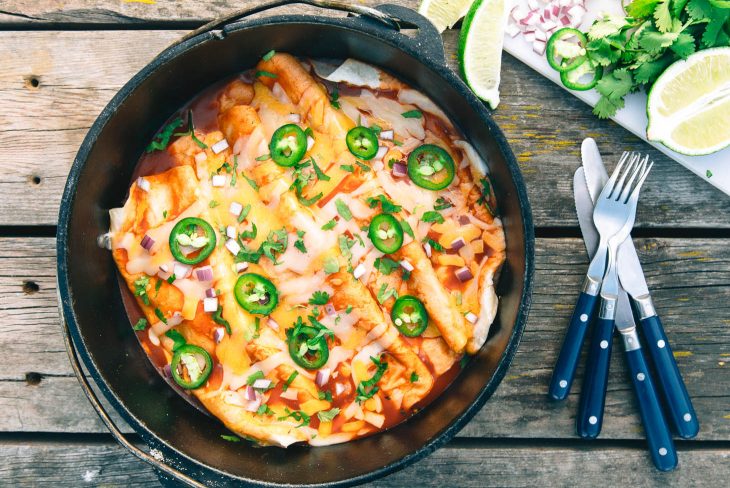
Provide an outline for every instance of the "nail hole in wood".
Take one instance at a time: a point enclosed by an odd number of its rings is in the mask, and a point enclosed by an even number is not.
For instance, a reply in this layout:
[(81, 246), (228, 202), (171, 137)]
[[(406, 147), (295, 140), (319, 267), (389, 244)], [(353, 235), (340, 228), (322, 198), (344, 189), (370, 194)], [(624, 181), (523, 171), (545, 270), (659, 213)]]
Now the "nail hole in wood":
[(32, 281), (25, 281), (22, 286), (23, 292), (26, 294), (33, 294), (39, 291), (39, 285), (36, 283)]
[(39, 185), (41, 182), (41, 177), (36, 175), (32, 176), (31, 180), (34, 185)]
[(26, 373), (25, 378), (27, 384), (33, 386), (37, 385), (41, 382), (42, 376), (40, 373), (34, 372), (30, 372)]
[(25, 85), (27, 88), (31, 88), (35, 89), (39, 87), (40, 83), (39, 78), (36, 76), (32, 75), (25, 77)]

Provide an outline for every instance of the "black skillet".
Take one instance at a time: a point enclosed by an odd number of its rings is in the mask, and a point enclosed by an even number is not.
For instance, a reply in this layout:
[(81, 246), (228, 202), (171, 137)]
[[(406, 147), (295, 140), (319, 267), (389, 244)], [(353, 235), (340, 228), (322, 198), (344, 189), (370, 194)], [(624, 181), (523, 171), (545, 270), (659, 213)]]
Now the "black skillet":
[[(510, 364), (525, 325), (530, 301), (534, 263), (534, 235), (530, 208), (522, 178), (509, 145), (487, 109), (446, 65), (441, 37), (428, 21), (407, 8), (384, 4), (376, 9), (314, 0), (296, 2), (347, 11), (356, 15), (344, 18), (286, 15), (238, 21), (249, 14), (293, 2), (281, 0), (244, 11), (198, 29), (160, 54), (117, 93), (91, 127), (73, 163), (61, 203), (57, 240), (58, 288), (71, 362), (87, 396), (115, 438), (136, 456), (154, 466), (164, 477), (192, 486), (349, 486), (378, 478), (413, 463), (448, 441), (468, 422), (494, 392)], [(356, 58), (385, 69), (436, 100), (487, 162), (496, 192), (507, 240), (507, 260), (499, 281), (500, 307), (486, 344), (440, 397), (408, 421), (377, 435), (344, 444), (327, 447), (256, 448), (247, 442), (234, 444), (221, 439), (226, 430), (219, 421), (195, 409), (167, 386), (138, 344), (124, 309), (111, 253), (97, 246), (97, 237), (109, 229), (108, 209), (122, 205), (135, 164), (158, 127), (173, 113), (209, 85), (251, 67), (270, 49), (313, 58)], [(82, 365), (110, 405), (136, 432), (149, 449), (142, 450), (127, 439), (110, 418), (82, 371)]]

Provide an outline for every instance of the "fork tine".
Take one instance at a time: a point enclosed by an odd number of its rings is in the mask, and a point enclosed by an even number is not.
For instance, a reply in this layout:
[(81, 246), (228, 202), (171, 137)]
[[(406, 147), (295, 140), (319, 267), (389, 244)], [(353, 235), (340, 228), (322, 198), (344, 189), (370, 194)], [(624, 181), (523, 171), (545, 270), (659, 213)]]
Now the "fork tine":
[(625, 181), (628, 175), (633, 171), (635, 171), (635, 167), (637, 166), (637, 161), (639, 158), (638, 154), (634, 152), (630, 152), (631, 156), (628, 165), (623, 170), (617, 183), (608, 198), (613, 198), (617, 201), (619, 200), (619, 196), (622, 191), (624, 187)]
[[(638, 200), (640, 190), (644, 182), (652, 168), (654, 164), (653, 160), (643, 172), (638, 181), (636, 186), (631, 194), (630, 198), (632, 201), (632, 203), (636, 203)], [(648, 155), (647, 158), (648, 160)]]
[(633, 171), (629, 180), (623, 190), (618, 200), (618, 201), (625, 204), (632, 190), (632, 185), (638, 174), (642, 174), (646, 168), (647, 163), (649, 155), (648, 155), (640, 161), (636, 166)]
[(624, 151), (619, 161), (617, 166), (611, 176), (607, 182), (604, 186), (598, 199), (605, 198), (609, 198), (622, 167), (628, 158), (630, 153), (625, 151)]

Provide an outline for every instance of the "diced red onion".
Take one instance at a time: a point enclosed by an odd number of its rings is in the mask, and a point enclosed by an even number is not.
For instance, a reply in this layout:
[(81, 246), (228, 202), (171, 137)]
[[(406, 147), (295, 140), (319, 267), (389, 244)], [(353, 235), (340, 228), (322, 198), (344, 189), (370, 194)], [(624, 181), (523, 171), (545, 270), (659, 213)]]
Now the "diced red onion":
[(142, 177), (139, 177), (136, 182), (139, 189), (146, 192), (149, 192), (150, 188), (150, 182), (146, 179)]
[(330, 303), (326, 304), (324, 309), (326, 314), (329, 316), (332, 316), (336, 314), (336, 311), (334, 306)]
[(359, 121), (359, 125), (363, 127), (369, 128), (370, 126), (370, 124), (366, 117), (362, 116)]
[(168, 321), (167, 326), (170, 328), (179, 325), (183, 320), (182, 312), (181, 314), (179, 311), (175, 311), (171, 317), (167, 319)]
[(392, 141), (394, 138), (394, 131), (392, 130), (385, 130), (380, 132), (379, 137), (381, 140), (385, 140)]
[(563, 26), (567, 26), (571, 24), (571, 22), (570, 18), (566, 15), (565, 15), (561, 17), (560, 16), (560, 21)]
[(374, 158), (375, 159), (379, 160), (383, 158), (388, 151), (388, 148), (385, 146), (380, 146)]
[(397, 162), (393, 164), (392, 173), (393, 177), (403, 177), (407, 176), (407, 167), (404, 163)]
[(196, 163), (200, 164), (206, 161), (207, 159), (207, 153), (203, 152), (200, 152), (196, 154), (194, 158), (196, 162)]
[(226, 139), (224, 138), (211, 146), (211, 149), (214, 154), (218, 154), (220, 153), (229, 147), (229, 145)]
[(535, 36), (535, 32), (528, 32), (524, 34), (524, 38), (528, 43), (532, 43), (534, 42), (536, 38)]
[(430, 244), (429, 243), (425, 243), (423, 246), (425, 252), (427, 256), (427, 257), (431, 258), (432, 256), (432, 249)]
[(401, 260), (399, 264), (402, 265), (400, 266), (406, 270), (406, 271), (411, 272), (414, 270), (414, 267), (408, 260), (404, 259), (405, 260)]
[(308, 152), (313, 146), (315, 142), (315, 139), (310, 136), (307, 136), (307, 148)]
[(208, 288), (205, 293), (207, 298), (215, 298), (217, 295), (217, 293), (215, 289), (213, 288)]
[(170, 379), (172, 378), (171, 369), (171, 368), (170, 364), (165, 364), (162, 369), (163, 374), (165, 378)]
[(209, 313), (213, 313), (217, 311), (218, 309), (218, 299), (214, 297), (213, 298), (207, 297), (203, 299), (204, 305), (204, 311)]
[(459, 237), (455, 239), (450, 243), (450, 248), (455, 251), (457, 251), (466, 245), (466, 242), (463, 237)]
[(148, 327), (148, 337), (151, 343), (156, 346), (160, 346), (160, 340), (159, 338), (152, 328), (151, 326), (149, 329)]
[(340, 383), (336, 383), (335, 386), (335, 396), (339, 396), (345, 390), (345, 386), (344, 385)]
[(230, 239), (226, 241), (225, 246), (234, 256), (238, 254), (241, 249), (240, 245), (234, 240)]
[(213, 175), (211, 179), (211, 183), (213, 187), (224, 187), (226, 183), (226, 179), (225, 175), (218, 174), (214, 175)]
[(470, 312), (469, 312), (465, 315), (465, 319), (469, 322), (473, 324), (474, 324), (477, 322), (478, 318), (474, 313)]
[(318, 370), (315, 378), (315, 382), (317, 386), (322, 387), (328, 383), (330, 376), (331, 370), (328, 368), (323, 368)]
[(239, 273), (243, 272), (244, 271), (249, 267), (249, 263), (247, 262), (238, 262), (240, 263), (236, 263), (236, 272)]
[(181, 263), (175, 262), (173, 269), (173, 273), (176, 279), (183, 279), (187, 277), (191, 271), (191, 267), (187, 265)]
[(209, 265), (201, 267), (195, 269), (195, 275), (198, 280), (204, 282), (213, 280), (213, 271), (212, 266)]
[(287, 400), (296, 401), (298, 398), (298, 390), (290, 387), (285, 391), (280, 394), (280, 398), (286, 399)]
[(150, 251), (156, 242), (150, 237), (146, 234), (145, 234), (141, 241), (141, 245), (145, 250)]
[(243, 408), (247, 411), (252, 412), (257, 412), (260, 407), (262, 402), (261, 398), (257, 398), (255, 401), (251, 401)]
[(276, 331), (278, 331), (280, 328), (279, 324), (273, 319), (274, 318), (269, 317), (267, 323), (270, 328)]
[(296, 124), (301, 122), (301, 118), (300, 114), (296, 113), (290, 113), (288, 116), (289, 121)]
[(214, 334), (214, 340), (217, 344), (221, 342), (223, 338), (225, 333), (225, 329), (223, 327), (219, 327), (215, 329)]
[(466, 225), (470, 223), (471, 221), (471, 219), (466, 215), (461, 215), (458, 220), (461, 225)]
[(456, 270), (455, 273), (456, 278), (461, 282), (465, 282), (470, 280), (474, 277), (472, 273), (468, 267), (464, 266)]
[(236, 239), (237, 235), (236, 228), (230, 225), (226, 227), (226, 236), (231, 239)]
[(272, 383), (272, 381), (268, 379), (258, 379), (254, 381), (253, 385), (252, 385), (254, 389), (267, 389), (271, 387)]
[(543, 55), (545, 53), (546, 47), (546, 41), (536, 40), (533, 43), (533, 51), (539, 55)]
[(159, 267), (159, 271), (163, 273), (168, 273), (169, 271), (169, 266), (166, 264), (161, 264)]
[(249, 401), (255, 401), (257, 398), (256, 392), (252, 386), (251, 385), (247, 385), (243, 392), (244, 396), (245, 399)]
[(544, 31), (540, 30), (539, 30), (535, 32), (535, 40), (538, 41), (547, 41), (547, 37)]
[(97, 244), (99, 248), (110, 250), (112, 249), (112, 242), (111, 235), (110, 233), (106, 233), (97, 237)]
[(366, 270), (365, 266), (361, 263), (357, 265), (353, 272), (353, 275), (355, 279), (359, 279), (361, 277), (365, 274)]
[(229, 212), (233, 215), (237, 217), (240, 215), (243, 209), (243, 205), (239, 203), (234, 201), (233, 203), (232, 201), (229, 207)]
[(538, 0), (527, 0), (527, 4), (531, 11), (537, 10), (540, 8), (540, 4)]
[(517, 25), (509, 23), (505, 28), (505, 31), (509, 36), (513, 38), (517, 36), (521, 31), (519, 27)]

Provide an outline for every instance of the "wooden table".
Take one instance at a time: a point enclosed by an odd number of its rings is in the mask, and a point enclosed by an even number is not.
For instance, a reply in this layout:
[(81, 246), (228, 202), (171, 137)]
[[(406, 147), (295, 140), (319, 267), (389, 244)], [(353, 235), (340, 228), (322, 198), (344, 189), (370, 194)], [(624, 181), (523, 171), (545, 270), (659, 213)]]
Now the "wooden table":
[[(611, 122), (595, 119), (588, 107), (506, 54), (503, 61), (502, 103), (494, 116), (512, 144), (528, 186), (536, 224), (537, 274), (530, 319), (513, 366), (492, 399), (454, 441), (419, 463), (373, 484), (379, 486), (500, 486), (613, 485), (617, 484), (690, 486), (727, 484), (730, 469), (730, 198)], [(0, 6), (0, 250), (0, 454), (0, 484), (10, 486), (159, 486), (153, 470), (116, 445), (92, 410), (73, 375), (61, 340), (55, 287), (55, 228), (60, 197), (73, 156), (94, 118), (122, 84), (172, 40), (206, 20), (254, 1), (138, 0), (91, 2), (84, 0), (3, 0)], [(609, 382), (605, 422), (600, 440), (585, 442), (575, 436), (576, 394), (561, 404), (549, 403), (544, 393), (587, 262), (573, 207), (572, 173), (579, 164), (579, 144), (585, 136), (594, 137), (610, 164), (625, 149), (647, 151), (657, 163), (644, 190), (634, 234), (645, 272), (702, 425), (696, 440), (677, 442), (681, 466), (670, 474), (657, 473), (650, 463), (623, 357), (617, 344)], [(449, 59), (453, 64), (457, 31), (444, 33)], [(399, 0), (404, 5), (416, 8), (419, 0)]]

